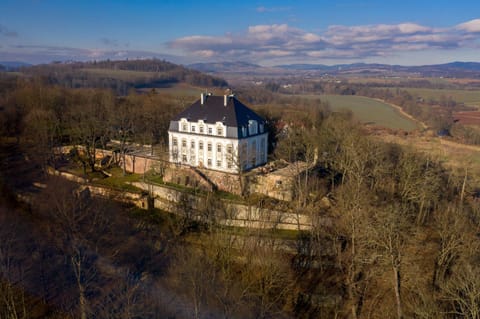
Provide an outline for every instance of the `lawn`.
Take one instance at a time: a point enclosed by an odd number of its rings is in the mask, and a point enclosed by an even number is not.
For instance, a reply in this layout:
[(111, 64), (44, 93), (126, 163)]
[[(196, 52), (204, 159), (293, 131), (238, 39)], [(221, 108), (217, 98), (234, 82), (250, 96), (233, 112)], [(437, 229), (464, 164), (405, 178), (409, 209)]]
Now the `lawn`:
[(126, 173), (124, 176), (122, 169), (118, 167), (108, 169), (108, 173), (112, 174), (112, 176), (97, 180), (94, 182), (97, 184), (110, 187), (118, 190), (131, 191), (135, 192), (140, 190), (136, 187), (131, 185), (130, 183), (140, 181), (143, 175), (138, 174), (134, 174)]
[(414, 130), (418, 127), (415, 122), (403, 116), (396, 110), (394, 108), (387, 104), (377, 100), (365, 97), (352, 95), (318, 95), (310, 97), (316, 97), (329, 102), (330, 108), (334, 111), (347, 110), (351, 110), (355, 118), (356, 118), (361, 122), (385, 127), (395, 129), (402, 129), (408, 131)]

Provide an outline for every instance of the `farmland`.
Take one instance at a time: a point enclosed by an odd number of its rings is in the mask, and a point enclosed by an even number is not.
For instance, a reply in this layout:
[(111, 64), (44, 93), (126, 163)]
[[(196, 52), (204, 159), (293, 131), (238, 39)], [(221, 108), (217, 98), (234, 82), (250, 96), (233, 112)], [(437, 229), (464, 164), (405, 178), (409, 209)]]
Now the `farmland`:
[(131, 81), (139, 79), (149, 79), (160, 76), (163, 73), (159, 72), (138, 71), (128, 70), (116, 70), (112, 69), (92, 68), (85, 68), (84, 71), (89, 73), (95, 75), (102, 77), (109, 77), (115, 79), (127, 81)]
[(377, 100), (361, 96), (347, 95), (311, 95), (311, 97), (318, 97), (322, 100), (328, 101), (332, 110), (333, 111), (350, 110), (356, 119), (363, 123), (376, 125), (394, 129), (402, 129), (408, 131), (415, 130), (418, 124), (402, 115), (390, 105)]
[(457, 102), (461, 103), (465, 103), (466, 105), (480, 107), (480, 90), (471, 90), (449, 89), (440, 89), (418, 88), (402, 88), (402, 90), (406, 90), (411, 94), (422, 98), (426, 100), (439, 100), (443, 98), (451, 98)]
[(480, 125), (480, 111), (473, 111), (471, 112), (458, 112), (454, 113), (454, 120), (460, 122), (461, 124), (468, 125)]

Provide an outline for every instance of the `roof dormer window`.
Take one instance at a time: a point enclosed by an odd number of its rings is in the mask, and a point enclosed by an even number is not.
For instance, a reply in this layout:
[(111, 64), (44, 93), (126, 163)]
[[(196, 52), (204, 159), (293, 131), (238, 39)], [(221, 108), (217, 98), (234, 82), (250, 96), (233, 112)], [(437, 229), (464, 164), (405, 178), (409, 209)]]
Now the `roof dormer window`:
[(188, 131), (188, 127), (187, 123), (183, 122), (182, 125), (182, 131), (187, 132)]
[(258, 130), (258, 128), (257, 121), (253, 120), (249, 120), (248, 123), (248, 127), (249, 135), (253, 135), (257, 134)]
[(242, 126), (242, 137), (246, 137), (247, 135), (247, 130), (245, 126)]

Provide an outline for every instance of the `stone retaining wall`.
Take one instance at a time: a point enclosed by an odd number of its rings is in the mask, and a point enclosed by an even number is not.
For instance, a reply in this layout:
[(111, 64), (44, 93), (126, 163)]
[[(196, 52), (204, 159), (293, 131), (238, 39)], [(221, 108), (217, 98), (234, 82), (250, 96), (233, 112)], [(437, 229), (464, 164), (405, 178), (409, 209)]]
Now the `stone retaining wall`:
[[(173, 213), (181, 213), (181, 210), (188, 211), (192, 218), (202, 218), (201, 213), (207, 210), (209, 204), (204, 194), (192, 194), (179, 190), (164, 186), (141, 182), (135, 182), (131, 184), (145, 192), (131, 192), (114, 189), (98, 185), (89, 184), (87, 180), (70, 173), (60, 171), (49, 168), (48, 173), (54, 175), (59, 176), (82, 185), (80, 191), (88, 190), (91, 195), (103, 197), (118, 201), (131, 203), (143, 209), (147, 209), (152, 206)], [(261, 228), (272, 229), (270, 228), (297, 230), (307, 230), (311, 228), (312, 223), (310, 217), (306, 215), (279, 211), (224, 200), (220, 200), (214, 204), (222, 206), (214, 210), (221, 215), (211, 216), (215, 221), (221, 224), (239, 227)]]
[[(310, 229), (312, 224), (309, 216), (301, 214), (296, 214), (289, 212), (285, 212), (268, 209), (255, 206), (230, 202), (223, 199), (220, 203), (223, 216), (214, 216), (218, 222), (228, 225), (242, 227), (265, 228), (271, 228), (297, 230), (305, 230)], [(179, 212), (183, 207), (192, 211), (193, 215), (205, 208), (206, 203), (206, 199), (204, 195), (200, 195), (188, 194), (181, 191), (159, 185), (137, 182), (131, 184), (142, 189), (150, 194), (154, 199), (154, 207), (174, 213)]]

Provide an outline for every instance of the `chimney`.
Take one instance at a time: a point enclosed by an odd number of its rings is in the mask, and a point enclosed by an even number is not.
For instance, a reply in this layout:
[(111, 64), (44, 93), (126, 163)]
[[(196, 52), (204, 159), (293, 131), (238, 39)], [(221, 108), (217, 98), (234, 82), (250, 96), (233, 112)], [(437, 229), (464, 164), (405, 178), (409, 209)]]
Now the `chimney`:
[(224, 104), (225, 108), (227, 105), (228, 99), (227, 95), (224, 95)]
[(201, 105), (205, 104), (204, 103), (204, 95), (205, 94), (201, 93)]

